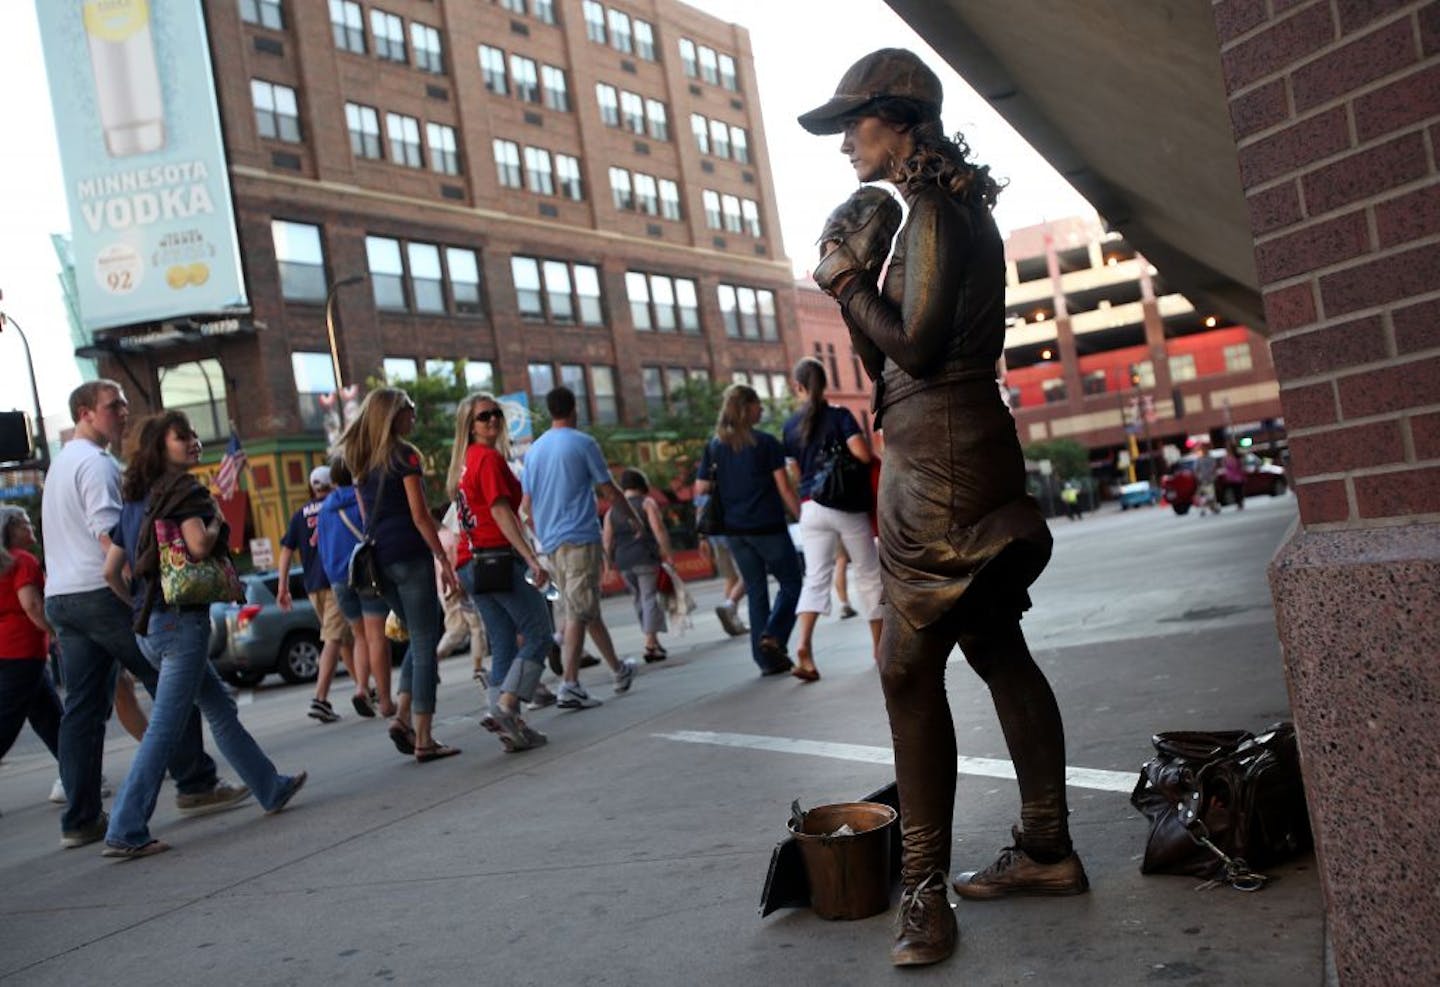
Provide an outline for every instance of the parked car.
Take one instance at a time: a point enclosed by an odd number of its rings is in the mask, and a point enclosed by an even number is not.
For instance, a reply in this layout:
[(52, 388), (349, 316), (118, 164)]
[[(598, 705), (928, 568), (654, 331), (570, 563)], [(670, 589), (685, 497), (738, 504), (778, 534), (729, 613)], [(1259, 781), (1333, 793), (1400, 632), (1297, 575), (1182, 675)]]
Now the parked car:
[[(1274, 497), (1287, 493), (1288, 485), (1284, 469), (1265, 460), (1255, 453), (1246, 451), (1240, 454), (1245, 473), (1243, 484), (1244, 496), (1249, 497), (1264, 494)], [(1233, 485), (1227, 483), (1223, 474), (1223, 468), (1217, 468), (1216, 495), (1221, 504), (1229, 505), (1236, 501)], [(1223, 452), (1219, 452), (1219, 460), (1223, 464)]]
[(1122, 510), (1127, 510), (1132, 507), (1148, 506), (1156, 503), (1161, 497), (1161, 490), (1146, 481), (1139, 481), (1120, 485), (1117, 490), (1118, 498)]
[(277, 572), (252, 573), (240, 577), (245, 589), (245, 602), (241, 604), (216, 603), (211, 606), (211, 659), (220, 675), (232, 684), (254, 686), (274, 671), (289, 683), (311, 682), (317, 677), (321, 646), (319, 620), (303, 586), (303, 570), (295, 566), (288, 575), (293, 607), (288, 613), (281, 610), (276, 598), (280, 576)]

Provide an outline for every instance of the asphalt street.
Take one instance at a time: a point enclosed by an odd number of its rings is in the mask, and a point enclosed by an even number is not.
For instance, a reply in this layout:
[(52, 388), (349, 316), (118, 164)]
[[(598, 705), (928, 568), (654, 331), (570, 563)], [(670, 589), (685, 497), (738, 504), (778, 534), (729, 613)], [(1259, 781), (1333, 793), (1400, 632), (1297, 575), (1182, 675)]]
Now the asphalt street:
[[(671, 660), (643, 668), (630, 694), (613, 697), (603, 668), (583, 673), (604, 706), (584, 712), (539, 711), (529, 718), (551, 741), (541, 750), (507, 756), (478, 724), (482, 701), (463, 656), (443, 661), (436, 734), (465, 753), (427, 766), (395, 754), (378, 720), (361, 720), (341, 701), (342, 722), (323, 726), (305, 717), (310, 688), (275, 685), (242, 694), (244, 721), (283, 771), (308, 769), (311, 780), (289, 810), (266, 818), (255, 805), (200, 819), (180, 820), (167, 787), (152, 826), (175, 850), (137, 863), (102, 860), (97, 846), (61, 851), (57, 807), (46, 803), (55, 761), (28, 735), (0, 765), (0, 981), (20, 984), (225, 982), (246, 984), (395, 983), (635, 984), (866, 983), (903, 977), (978, 984), (1319, 983), (1323, 978), (1323, 908), (1311, 858), (1276, 868), (1265, 891), (1195, 890), (1193, 879), (1138, 874), (1147, 824), (1128, 804), (1128, 788), (1158, 729), (1259, 728), (1286, 715), (1287, 701), (1264, 568), (1296, 516), (1288, 495), (1214, 517), (1178, 517), (1164, 507), (1055, 520), (1056, 557), (1035, 588), (1025, 630), (1066, 715), (1073, 832), (1093, 885), (1086, 897), (956, 904), (963, 937), (956, 957), (936, 968), (900, 973), (888, 966), (891, 916), (832, 924), (801, 908), (760, 919), (756, 910), (771, 848), (784, 837), (789, 805), (851, 800), (890, 781), (888, 730), (864, 623), (823, 618), (816, 636), (821, 682), (758, 678), (743, 640), (724, 638), (713, 615), (718, 583), (692, 585), (700, 605), (692, 629), (667, 636)], [(956, 654), (947, 677), (961, 756), (953, 869), (984, 866), (1005, 843), (1019, 803), (988, 693)], [(642, 641), (627, 600), (609, 600), (605, 612), (622, 653), (639, 656)], [(118, 784), (136, 745), (112, 727), (105, 770)]]

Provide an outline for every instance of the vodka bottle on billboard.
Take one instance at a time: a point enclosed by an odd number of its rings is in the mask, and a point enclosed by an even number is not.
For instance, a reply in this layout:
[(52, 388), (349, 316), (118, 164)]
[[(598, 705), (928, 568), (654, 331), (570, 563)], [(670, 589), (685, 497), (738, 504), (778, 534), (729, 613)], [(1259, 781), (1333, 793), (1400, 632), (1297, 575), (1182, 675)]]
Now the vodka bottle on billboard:
[(85, 0), (83, 18), (96, 88), (96, 98), (107, 151), (114, 158), (155, 152), (163, 148), (166, 140), (163, 102), (151, 28), (151, 17), (148, 0)]

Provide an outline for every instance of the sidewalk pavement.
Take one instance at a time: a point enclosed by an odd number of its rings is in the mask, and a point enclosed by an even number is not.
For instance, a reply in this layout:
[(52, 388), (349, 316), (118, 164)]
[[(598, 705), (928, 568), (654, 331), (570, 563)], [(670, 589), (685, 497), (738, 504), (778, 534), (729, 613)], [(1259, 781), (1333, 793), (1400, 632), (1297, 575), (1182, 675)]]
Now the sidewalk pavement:
[[(176, 849), (152, 860), (118, 863), (101, 859), (98, 847), (58, 849), (58, 810), (43, 801), (55, 771), (49, 756), (13, 756), (0, 772), (0, 978), (6, 984), (159, 983), (315, 984), (375, 981), (417, 984), (853, 984), (915, 980), (975, 984), (1316, 984), (1323, 981), (1323, 912), (1313, 858), (1278, 867), (1262, 892), (1196, 891), (1193, 879), (1138, 874), (1147, 825), (1120, 791), (1071, 787), (1072, 827), (1093, 887), (1085, 897), (955, 904), (963, 936), (956, 957), (936, 967), (898, 972), (887, 964), (894, 912), (857, 922), (825, 922), (805, 908), (758, 918), (757, 907), (771, 849), (784, 835), (789, 805), (851, 800), (890, 781), (886, 720), (863, 620), (823, 620), (816, 637), (822, 682), (757, 677), (744, 640), (719, 637), (710, 608), (718, 599), (717, 583), (702, 583), (696, 630), (668, 639), (672, 659), (643, 668), (630, 695), (612, 697), (602, 668), (584, 676), (605, 705), (589, 712), (536, 712), (530, 722), (551, 736), (545, 749), (507, 757), (478, 725), (480, 702), (463, 658), (443, 662), (436, 731), (465, 754), (423, 767), (398, 756), (384, 739), (382, 723), (351, 717), (325, 728), (304, 719), (305, 689), (261, 690), (242, 715), (281, 770), (310, 769), (311, 781), (289, 810), (266, 818), (255, 805), (203, 819), (179, 820), (167, 786), (153, 828)], [(1036, 650), (1066, 713), (1069, 765), (1133, 775), (1149, 752), (1148, 735), (1158, 729), (1261, 726), (1287, 714), (1275, 632), (1258, 619), (1142, 638)], [(953, 870), (984, 866), (1006, 842), (1019, 805), (1013, 781), (961, 773), (957, 794)], [(956, 654), (947, 675), (961, 753), (981, 759), (1007, 756), (987, 692)], [(120, 738), (108, 744), (107, 774), (121, 780), (135, 744)], [(638, 631), (614, 621), (621, 651), (637, 653)], [(610, 601), (606, 612), (619, 616), (628, 601)]]

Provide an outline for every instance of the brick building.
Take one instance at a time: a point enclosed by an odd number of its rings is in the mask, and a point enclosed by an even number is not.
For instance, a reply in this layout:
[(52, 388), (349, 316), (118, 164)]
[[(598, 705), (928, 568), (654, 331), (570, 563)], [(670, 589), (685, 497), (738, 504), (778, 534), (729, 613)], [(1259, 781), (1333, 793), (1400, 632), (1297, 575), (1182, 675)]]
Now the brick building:
[(873, 386), (851, 344), (849, 333), (834, 299), (825, 294), (807, 276), (795, 280), (795, 308), (799, 332), (800, 356), (812, 356), (821, 361), (828, 373), (827, 398), (830, 403), (846, 407), (854, 414), (864, 433), (873, 438), (871, 423), (871, 395)]
[(305, 495), (304, 475), (324, 446), (319, 398), (335, 389), (326, 324), (327, 299), (332, 302), (342, 384), (452, 372), (459, 359), (472, 386), (542, 396), (554, 383), (568, 383), (581, 399), (581, 422), (642, 425), (651, 406), (685, 377), (781, 381), (799, 347), (789, 263), (784, 256), (747, 32), (670, 0), (488, 0), (390, 0), (386, 3), (205, 0), (206, 18), (251, 314), (208, 326), (151, 324), (98, 333), (93, 347), (104, 373), (130, 386), (139, 406), (186, 406), (206, 438), (233, 419), (257, 468), (254, 489), (257, 528), (268, 529)]

